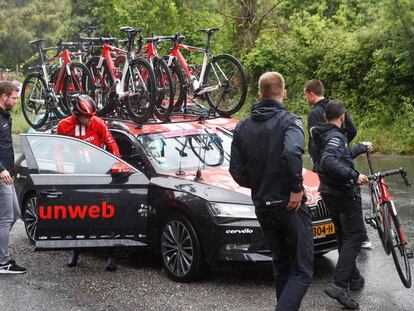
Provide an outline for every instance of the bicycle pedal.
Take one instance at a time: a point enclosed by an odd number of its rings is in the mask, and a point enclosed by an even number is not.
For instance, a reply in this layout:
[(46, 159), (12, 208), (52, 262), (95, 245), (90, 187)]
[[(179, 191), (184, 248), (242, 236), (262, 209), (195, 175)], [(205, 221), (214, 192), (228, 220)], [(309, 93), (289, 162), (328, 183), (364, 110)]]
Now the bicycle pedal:
[(407, 258), (412, 259), (413, 257), (413, 251), (409, 248), (408, 247), (406, 248), (407, 254)]

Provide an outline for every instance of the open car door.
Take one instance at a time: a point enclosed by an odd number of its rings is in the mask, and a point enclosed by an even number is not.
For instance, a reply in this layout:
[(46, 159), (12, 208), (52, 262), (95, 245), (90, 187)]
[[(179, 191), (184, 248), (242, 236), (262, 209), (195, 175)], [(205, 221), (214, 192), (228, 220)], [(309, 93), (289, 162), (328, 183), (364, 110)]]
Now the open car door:
[(141, 172), (120, 159), (104, 150), (84, 141), (65, 136), (37, 134), (20, 134), (21, 140), (35, 194), (35, 211), (37, 219), (34, 237), (36, 244), (36, 249), (61, 249), (107, 247), (116, 246), (146, 246), (146, 240), (148, 209), (146, 203), (149, 181)]

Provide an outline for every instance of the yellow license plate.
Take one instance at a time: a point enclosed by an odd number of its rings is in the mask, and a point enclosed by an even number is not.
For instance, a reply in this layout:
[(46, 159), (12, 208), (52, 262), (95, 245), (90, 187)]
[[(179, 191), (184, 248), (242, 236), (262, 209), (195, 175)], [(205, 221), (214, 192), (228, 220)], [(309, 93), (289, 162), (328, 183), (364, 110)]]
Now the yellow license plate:
[(325, 235), (330, 235), (335, 233), (334, 223), (328, 223), (327, 224), (317, 225), (315, 225), (312, 227), (313, 233), (314, 238), (321, 238), (327, 236)]

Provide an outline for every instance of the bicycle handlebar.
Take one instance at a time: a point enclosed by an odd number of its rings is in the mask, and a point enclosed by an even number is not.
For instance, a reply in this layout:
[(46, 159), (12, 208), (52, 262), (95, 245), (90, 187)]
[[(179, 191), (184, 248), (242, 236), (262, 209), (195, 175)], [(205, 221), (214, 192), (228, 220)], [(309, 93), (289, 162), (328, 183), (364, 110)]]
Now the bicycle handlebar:
[(390, 170), (382, 172), (375, 173), (375, 174), (367, 176), (369, 180), (374, 181), (376, 181), (388, 176), (391, 176), (400, 174), (404, 181), (404, 182), (407, 186), (411, 186), (411, 184), (407, 176), (407, 173), (404, 168), (400, 167), (399, 169)]

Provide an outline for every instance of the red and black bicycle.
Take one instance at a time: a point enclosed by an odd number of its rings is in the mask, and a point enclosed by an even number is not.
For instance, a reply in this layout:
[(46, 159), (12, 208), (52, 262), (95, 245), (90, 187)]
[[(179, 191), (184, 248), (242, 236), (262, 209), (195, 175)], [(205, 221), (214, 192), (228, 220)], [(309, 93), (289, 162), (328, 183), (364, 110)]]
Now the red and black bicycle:
[[(70, 52), (69, 49), (78, 47), (76, 43), (60, 41), (56, 47), (43, 48), (44, 39), (40, 39), (29, 42), (37, 48), (40, 56), (41, 64), (30, 69), (34, 70), (28, 74), (23, 83), (21, 95), (22, 112), (29, 125), (35, 129), (41, 128), (49, 118), (49, 116), (59, 119), (71, 113), (71, 95), (75, 93), (83, 93), (93, 96), (94, 91), (92, 77), (88, 69), (84, 64), (71, 61), (71, 57), (78, 57), (79, 53)], [(48, 50), (57, 50), (57, 54), (49, 59), (46, 54)], [(55, 61), (59, 61), (60, 65), (53, 65)]]
[(396, 207), (392, 199), (387, 185), (384, 178), (388, 176), (401, 175), (406, 185), (410, 186), (406, 171), (402, 168), (382, 172), (374, 173), (369, 153), (367, 151), (367, 157), (371, 176), (367, 176), (370, 181), (369, 185), (372, 208), (372, 213), (365, 215), (365, 221), (377, 230), (384, 249), (387, 255), (391, 253), (398, 273), (401, 280), (405, 287), (410, 288), (412, 280), (409, 259), (414, 257), (412, 251), (407, 245), (407, 241), (400, 223)]

